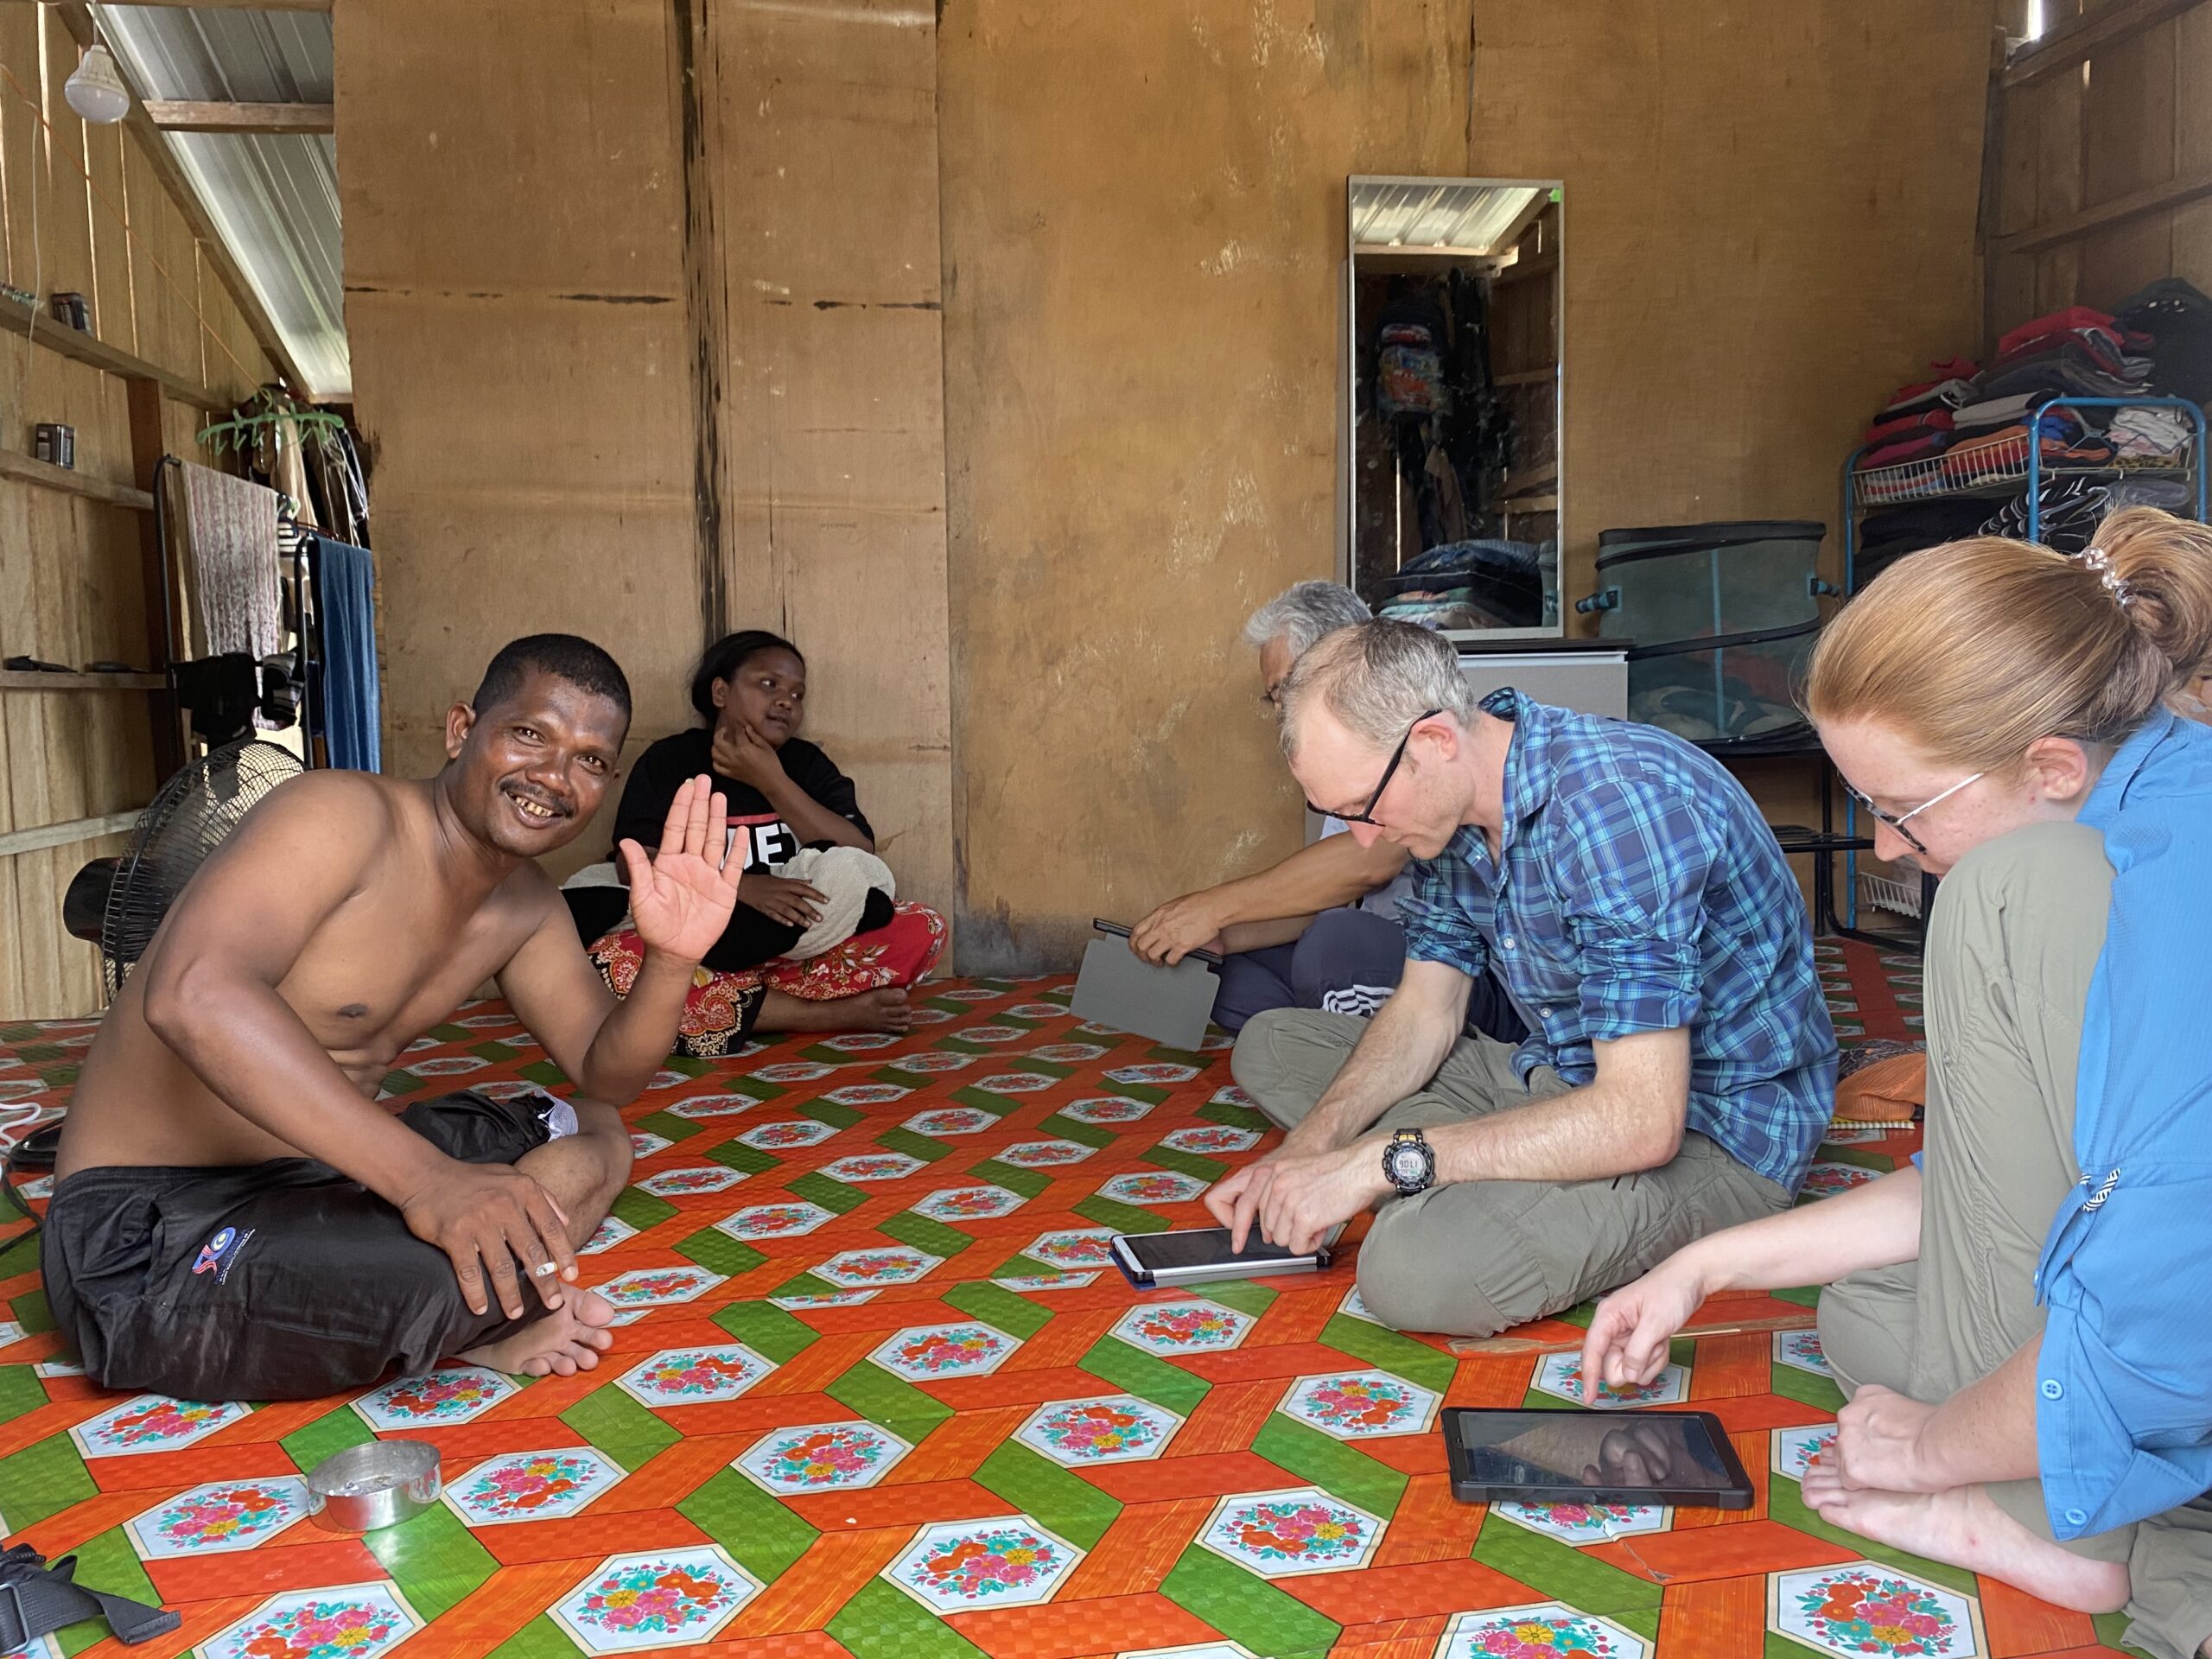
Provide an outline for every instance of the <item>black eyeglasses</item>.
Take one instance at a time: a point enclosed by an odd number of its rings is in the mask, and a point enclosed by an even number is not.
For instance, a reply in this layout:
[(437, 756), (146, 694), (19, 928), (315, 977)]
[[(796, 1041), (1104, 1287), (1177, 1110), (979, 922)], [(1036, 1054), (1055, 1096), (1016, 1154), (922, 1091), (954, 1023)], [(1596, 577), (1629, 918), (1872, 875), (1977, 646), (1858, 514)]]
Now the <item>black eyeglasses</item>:
[(1442, 709), (1433, 709), (1416, 718), (1399, 741), (1381, 778), (1363, 809), (1356, 813), (1332, 812), (1313, 803), (1309, 798), (1305, 802), (1308, 810), (1325, 817), (1336, 817), (1347, 823), (1375, 824), (1376, 821), (1372, 815), (1398, 769), (1414, 731), (1423, 721), (1443, 712)]

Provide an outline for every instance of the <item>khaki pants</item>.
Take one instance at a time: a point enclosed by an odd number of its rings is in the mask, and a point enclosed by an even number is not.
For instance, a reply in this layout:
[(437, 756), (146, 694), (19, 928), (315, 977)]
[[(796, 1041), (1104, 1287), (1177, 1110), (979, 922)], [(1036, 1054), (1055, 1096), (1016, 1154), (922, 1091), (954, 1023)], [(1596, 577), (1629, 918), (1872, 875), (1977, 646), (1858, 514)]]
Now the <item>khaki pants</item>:
[[(1566, 1184), (1496, 1180), (1446, 1185), (1382, 1205), (1357, 1255), (1359, 1294), (1378, 1319), (1402, 1329), (1481, 1337), (1580, 1303), (1629, 1281), (1698, 1236), (1787, 1208), (1791, 1194), (1739, 1164), (1706, 1136), (1691, 1132), (1668, 1166), (1612, 1179)], [(1287, 1128), (1303, 1119), (1331, 1084), (1370, 1022), (1326, 1012), (1275, 1010), (1255, 1016), (1241, 1034), (1231, 1060), (1236, 1080), (1276, 1125)], [(1372, 1130), (1437, 1127), (1515, 1109), (1565, 1092), (1568, 1085), (1547, 1067), (1523, 1084), (1511, 1065), (1511, 1047), (1476, 1036), (1459, 1041), (1428, 1086), (1382, 1113)]]
[[(1823, 1347), (1846, 1394), (1874, 1382), (1924, 1402), (1939, 1402), (1988, 1374), (2041, 1332), (2045, 1316), (2032, 1297), (2032, 1277), (2053, 1214), (2078, 1175), (2073, 1153), (2076, 1071), (2086, 993), (2104, 941), (2112, 876), (2098, 832), (2071, 823), (2031, 826), (1975, 849), (1942, 882), (1927, 941), (1925, 985), (1929, 1062), (1920, 1254), (1916, 1262), (1849, 1275), (1824, 1290), (1818, 1312)], [(2132, 1586), (2128, 1639), (2163, 1659), (2189, 1659), (2212, 1631), (2212, 1502), (2202, 1500), (2131, 1526), (2064, 1544), (2086, 1557), (2127, 1563)], [(2052, 1536), (2039, 1481), (1991, 1484), (1992, 1499), (2039, 1537)]]

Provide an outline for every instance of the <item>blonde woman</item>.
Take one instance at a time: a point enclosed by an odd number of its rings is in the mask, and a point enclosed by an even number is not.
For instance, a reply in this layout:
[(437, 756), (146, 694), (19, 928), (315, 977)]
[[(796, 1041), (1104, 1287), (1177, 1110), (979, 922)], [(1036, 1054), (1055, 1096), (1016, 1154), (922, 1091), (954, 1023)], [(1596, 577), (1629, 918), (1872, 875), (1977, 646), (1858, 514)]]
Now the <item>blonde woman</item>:
[(1926, 1147), (1914, 1166), (1820, 1203), (1707, 1236), (1604, 1301), (1584, 1348), (1584, 1370), (1618, 1382), (1656, 1375), (1669, 1337), (1713, 1291), (1823, 1283), (1819, 1328), (1829, 1362), (1847, 1395), (1834, 1452), (1804, 1477), (1805, 1500), (1832, 1523), (2088, 1612), (2128, 1610), (2131, 1641), (2164, 1659), (2212, 1649), (2212, 1027), (2202, 997), (2204, 944), (2212, 924), (2212, 732), (2168, 707), (2212, 664), (2212, 530), (2141, 508), (2114, 515), (2077, 558), (2012, 541), (1974, 539), (1916, 554), (1885, 573), (1827, 630), (1811, 668), (1807, 707), (1840, 773), (1875, 819), (1876, 852), (1943, 874), (1928, 939), (1925, 983), (1929, 1060)]

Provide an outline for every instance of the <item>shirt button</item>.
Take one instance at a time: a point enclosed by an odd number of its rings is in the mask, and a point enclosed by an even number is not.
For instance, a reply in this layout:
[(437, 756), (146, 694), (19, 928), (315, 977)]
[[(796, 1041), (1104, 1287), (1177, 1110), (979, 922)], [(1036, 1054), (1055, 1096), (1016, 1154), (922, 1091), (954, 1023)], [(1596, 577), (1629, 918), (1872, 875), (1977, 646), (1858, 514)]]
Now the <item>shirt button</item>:
[(2040, 1391), (2044, 1398), (2055, 1401), (2063, 1397), (2064, 1391), (2063, 1385), (2057, 1380), (2046, 1378), (2041, 1382)]
[(1506, 935), (1502, 938), (1501, 942), (1502, 948), (1510, 950), (1516, 947), (1516, 941), (1513, 936)]
[(2077, 1508), (2066, 1510), (2066, 1518), (2069, 1525), (2078, 1527), (2085, 1525), (2088, 1518), (2087, 1512)]

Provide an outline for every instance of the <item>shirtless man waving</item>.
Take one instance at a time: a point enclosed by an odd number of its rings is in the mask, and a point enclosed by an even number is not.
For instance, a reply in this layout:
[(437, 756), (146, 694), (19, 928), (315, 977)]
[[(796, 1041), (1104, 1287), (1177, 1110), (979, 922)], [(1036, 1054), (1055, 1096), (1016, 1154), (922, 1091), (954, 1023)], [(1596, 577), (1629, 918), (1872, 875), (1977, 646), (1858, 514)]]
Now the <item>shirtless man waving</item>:
[[(577, 1281), (576, 1255), (626, 1180), (631, 1145), (615, 1108), (642, 1089), (669, 1052), (694, 965), (729, 919), (737, 880), (721, 868), (725, 810), (702, 778), (679, 791), (656, 856), (623, 842), (635, 920), (649, 951), (632, 994), (618, 1003), (590, 966), (558, 891), (531, 861), (581, 835), (613, 780), (631, 712), (627, 682), (605, 652), (570, 635), (518, 639), (494, 658), (474, 700), (447, 715), (447, 766), (429, 781), (320, 771), (286, 785), (250, 813), (179, 897), (91, 1046), (63, 1131), (41, 1262), (54, 1313), (93, 1379), (107, 1386), (203, 1400), (315, 1397), (457, 1356), (512, 1372), (572, 1374), (596, 1364), (612, 1310)], [(489, 977), (584, 1097), (447, 1096), (392, 1115), (372, 1098), (397, 1056)]]

